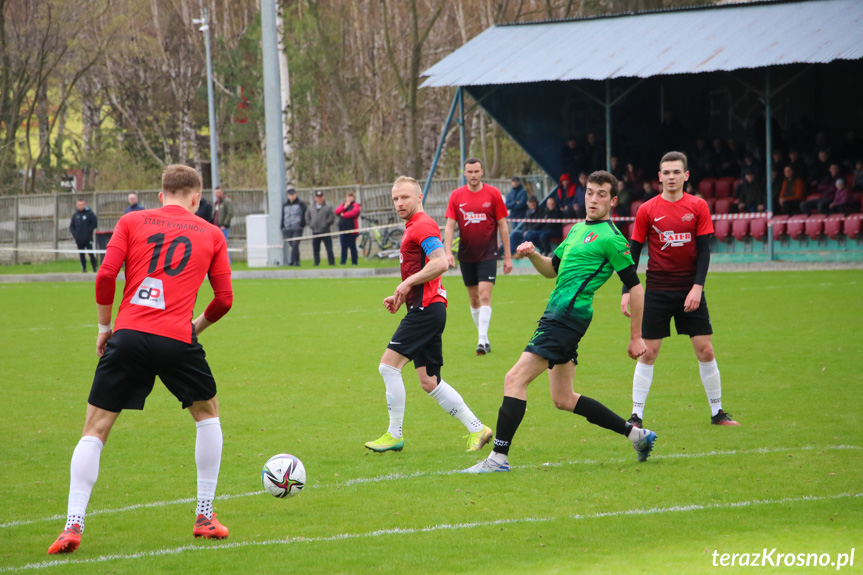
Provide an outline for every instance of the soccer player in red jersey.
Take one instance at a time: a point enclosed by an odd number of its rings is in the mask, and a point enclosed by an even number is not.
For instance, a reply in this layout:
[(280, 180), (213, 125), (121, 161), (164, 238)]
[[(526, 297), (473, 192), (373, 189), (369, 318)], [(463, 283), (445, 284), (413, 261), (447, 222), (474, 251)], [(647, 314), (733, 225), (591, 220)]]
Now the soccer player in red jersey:
[(503, 270), (506, 275), (512, 271), (512, 261), (508, 225), (506, 219), (508, 213), (500, 190), (481, 181), (483, 174), (481, 161), (476, 158), (468, 158), (463, 166), (467, 184), (451, 192), (445, 215), (446, 221), (444, 246), (449, 267), (455, 267), (455, 259), (452, 254), (453, 236), (457, 224), (460, 235), (458, 257), (463, 280), (468, 292), (472, 316), (478, 331), (477, 355), (485, 355), (491, 351), (488, 334), (492, 310), (491, 305), (491, 296), (497, 273), (498, 241), (497, 236), (499, 231), (504, 252)]
[(446, 321), (446, 292), (442, 287), (441, 276), (448, 268), (438, 225), (423, 209), (421, 188), (414, 178), (401, 176), (395, 181), (392, 192), (393, 203), (398, 214), (405, 222), (406, 229), (400, 247), (400, 264), (402, 280), (392, 295), (383, 300), (384, 307), (394, 315), (404, 303), (408, 311), (400, 323), (380, 361), (379, 371), (384, 381), (390, 422), (387, 432), (377, 440), (366, 442), (366, 447), (375, 452), (400, 451), (404, 445), (402, 430), (405, 409), (406, 395), (401, 370), (409, 361), (413, 360), (422, 388), (448, 413), (460, 421), (467, 429), (467, 451), (478, 451), (492, 438), (492, 431), (473, 414), (457, 391), (440, 378), (440, 369), (443, 364), (442, 349), (442, 336)]
[[(229, 530), (218, 522), (212, 509), (221, 461), (222, 439), (214, 379), (197, 336), (229, 311), (233, 298), (226, 242), (219, 228), (195, 216), (202, 187), (201, 177), (190, 167), (171, 164), (162, 174), (161, 208), (131, 212), (120, 218), (95, 281), (99, 330), (95, 347), (99, 359), (89, 397), (83, 434), (72, 455), (69, 499), (66, 528), (47, 553), (71, 553), (78, 548), (84, 528), (84, 516), (99, 470), (101, 452), (115, 421), (122, 409), (142, 409), (157, 376), (191, 414), (196, 423), (197, 517), (193, 530), (194, 537), (224, 539)], [(197, 291), (208, 274), (215, 297), (200, 317), (192, 320)], [(111, 325), (117, 273), (124, 264), (126, 277), (123, 297), (113, 329)]]
[[(679, 152), (667, 152), (660, 161), (659, 177), (663, 193), (646, 202), (638, 209), (631, 240), (632, 258), (636, 265), (645, 242), (649, 251), (642, 329), (642, 336), (648, 351), (638, 359), (633, 380), (633, 412), (629, 422), (642, 427), (644, 406), (652, 383), (654, 366), (664, 337), (670, 337), (670, 319), (674, 318), (677, 333), (689, 335), (699, 364), (701, 378), (711, 409), (711, 424), (729, 426), (740, 425), (722, 410), (720, 373), (715, 358), (712, 342), (712, 327), (703, 291), (710, 260), (709, 242), (714, 230), (707, 204), (703, 199), (684, 193), (684, 186), (689, 177), (686, 155)], [(620, 310), (628, 317), (629, 295), (624, 288)]]

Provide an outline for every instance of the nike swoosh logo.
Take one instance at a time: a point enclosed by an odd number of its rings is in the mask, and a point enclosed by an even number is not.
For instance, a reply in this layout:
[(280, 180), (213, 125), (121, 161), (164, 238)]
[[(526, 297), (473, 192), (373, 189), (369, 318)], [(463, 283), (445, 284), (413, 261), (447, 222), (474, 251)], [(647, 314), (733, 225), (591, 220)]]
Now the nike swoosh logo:
[(663, 216), (657, 218), (657, 217), (654, 218), (654, 222), (660, 221), (661, 220), (665, 218), (666, 217), (665, 215)]
[(389, 344), (394, 345), (401, 345), (401, 342), (390, 341)]
[(497, 277), (495, 276), (489, 276), (488, 280), (489, 278), (489, 280), (493, 280)]
[(458, 205), (460, 206), (458, 207), (462, 207), (468, 204), (466, 203), (462, 203)]

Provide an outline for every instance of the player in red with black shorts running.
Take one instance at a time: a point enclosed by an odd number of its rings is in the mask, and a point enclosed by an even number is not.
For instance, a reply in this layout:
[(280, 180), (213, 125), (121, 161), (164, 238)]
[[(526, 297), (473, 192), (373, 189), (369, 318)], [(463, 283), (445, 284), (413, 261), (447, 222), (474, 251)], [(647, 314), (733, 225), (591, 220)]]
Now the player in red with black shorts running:
[(497, 235), (499, 231), (504, 252), (503, 271), (506, 275), (512, 271), (512, 261), (507, 218), (508, 213), (500, 190), (481, 181), (483, 174), (481, 161), (476, 158), (468, 158), (463, 166), (467, 184), (451, 192), (445, 215), (446, 223), (444, 241), (446, 257), (450, 267), (455, 267), (455, 260), (452, 254), (452, 248), (455, 228), (458, 224), (460, 236), (458, 251), (458, 258), (463, 280), (468, 292), (472, 316), (478, 331), (477, 355), (485, 355), (491, 351), (488, 335), (491, 313), (491, 296), (497, 273), (498, 244)]
[(406, 395), (401, 370), (409, 361), (413, 360), (422, 388), (448, 413), (460, 421), (467, 429), (467, 451), (479, 451), (494, 435), (471, 411), (457, 391), (440, 378), (440, 369), (443, 364), (442, 349), (442, 335), (446, 322), (446, 292), (442, 287), (441, 276), (448, 268), (438, 225), (423, 209), (421, 188), (414, 178), (401, 176), (395, 181), (392, 191), (392, 198), (397, 213), (405, 222), (406, 229), (400, 247), (400, 264), (402, 280), (392, 295), (383, 300), (384, 307), (394, 315), (404, 303), (408, 310), (391, 339), (380, 361), (379, 370), (386, 387), (386, 396), (389, 413), (389, 426), (387, 432), (377, 440), (366, 442), (365, 446), (375, 452), (401, 451), (405, 445), (402, 430), (405, 409)]
[[(722, 410), (720, 373), (715, 358), (712, 342), (712, 327), (703, 290), (710, 261), (709, 241), (715, 231), (706, 201), (683, 192), (685, 183), (689, 178), (686, 155), (679, 152), (667, 152), (660, 161), (659, 179), (662, 185), (662, 193), (643, 204), (637, 211), (631, 242), (631, 254), (636, 266), (644, 244), (648, 244), (649, 256), (642, 326), (642, 336), (648, 351), (638, 359), (633, 380), (633, 412), (629, 422), (639, 427), (643, 425), (643, 410), (652, 382), (654, 365), (664, 337), (670, 337), (670, 319), (674, 318), (677, 333), (689, 335), (699, 364), (701, 378), (711, 409), (711, 424), (726, 426), (740, 425)], [(624, 289), (620, 310), (628, 317), (629, 294)]]
[[(194, 537), (224, 539), (229, 530), (218, 522), (212, 509), (221, 461), (222, 441), (215, 381), (196, 336), (229, 312), (233, 298), (226, 242), (220, 229), (195, 216), (202, 188), (201, 178), (194, 169), (180, 165), (170, 165), (162, 174), (161, 208), (131, 212), (120, 218), (95, 281), (99, 329), (96, 349), (99, 359), (89, 397), (83, 434), (72, 455), (67, 522), (63, 533), (48, 550), (48, 554), (71, 553), (78, 548), (84, 528), (84, 516), (99, 470), (101, 452), (116, 419), (123, 409), (142, 409), (157, 376), (191, 414), (196, 423), (197, 516), (193, 530)], [(194, 307), (199, 288), (208, 274), (215, 296), (203, 314), (192, 321)], [(111, 324), (117, 273), (125, 263), (126, 281), (114, 328)]]

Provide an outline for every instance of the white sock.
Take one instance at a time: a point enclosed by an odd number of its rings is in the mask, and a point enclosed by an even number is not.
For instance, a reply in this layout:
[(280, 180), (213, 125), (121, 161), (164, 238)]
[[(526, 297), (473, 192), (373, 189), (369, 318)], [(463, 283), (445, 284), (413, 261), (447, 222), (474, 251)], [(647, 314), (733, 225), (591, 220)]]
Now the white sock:
[(490, 460), (494, 462), (499, 465), (507, 461), (507, 454), (500, 453), (492, 451), (488, 458)]
[(471, 315), (475, 324), (478, 329), (479, 326), (479, 322), (480, 308), (475, 308), (471, 307)]
[(404, 417), (406, 400), (406, 393), (400, 369), (381, 363), (379, 366), (379, 371), (384, 381), (386, 388), (386, 397), (389, 414), (389, 424), (388, 431), (392, 437), (398, 439), (402, 437), (402, 429)]
[(639, 428), (633, 426), (627, 438), (634, 443), (638, 442), (640, 439), (648, 433), (646, 430)]
[(437, 386), (429, 395), (437, 401), (444, 410), (464, 424), (470, 433), (474, 433), (483, 429), (484, 425), (472, 412), (468, 407), (458, 392), (442, 379)]
[(77, 523), (83, 532), (84, 526), (84, 519), (92, 490), (98, 478), (101, 451), (104, 443), (98, 438), (93, 436), (84, 436), (79, 441), (72, 455), (70, 467), (70, 486), (67, 513), (66, 529)]
[(633, 389), (632, 393), (633, 401), (633, 405), (632, 412), (640, 418), (643, 418), (643, 412), (646, 401), (652, 382), (654, 366), (638, 362), (635, 369), (633, 379)]
[(491, 306), (481, 306), (479, 309), (478, 326), (479, 341), (485, 344), (489, 343), (488, 332), (492, 311)]
[(196, 422), (197, 433), (196, 437), (195, 458), (197, 469), (197, 496), (198, 502), (197, 515), (204, 515), (210, 520), (213, 514), (212, 506), (218, 481), (223, 443), (223, 437), (219, 418), (217, 417)]
[(711, 409), (711, 415), (714, 416), (722, 409), (721, 398), (721, 384), (720, 373), (715, 359), (709, 362), (699, 362), (699, 369), (701, 378)]

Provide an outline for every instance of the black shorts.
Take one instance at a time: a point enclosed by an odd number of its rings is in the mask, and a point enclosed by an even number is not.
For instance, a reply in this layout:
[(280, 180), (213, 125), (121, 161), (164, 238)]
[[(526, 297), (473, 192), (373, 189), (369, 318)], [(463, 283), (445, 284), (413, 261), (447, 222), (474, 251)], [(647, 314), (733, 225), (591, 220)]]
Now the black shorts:
[(416, 368), (427, 366), (443, 366), (442, 347), (442, 335), (446, 322), (446, 305), (440, 301), (423, 308), (413, 308), (404, 316), (387, 347), (413, 361)]
[(206, 359), (203, 348), (194, 336), (190, 344), (175, 339), (133, 330), (122, 329), (115, 332), (108, 341), (104, 355), (100, 358), (95, 374), (88, 403), (111, 412), (119, 412), (125, 409), (143, 409), (147, 397), (152, 390), (157, 375), (172, 394), (187, 408), (194, 402), (212, 399), (216, 394), (216, 384)]
[(460, 268), (463, 280), (465, 286), (476, 286), (480, 282), (490, 282), (494, 285), (497, 271), (497, 259), (490, 259), (479, 262), (460, 262)]
[(646, 290), (642, 326), (642, 339), (662, 339), (670, 336), (670, 321), (673, 316), (677, 333), (681, 335), (697, 336), (704, 335), (709, 335), (713, 333), (705, 296), (702, 292), (701, 302), (699, 308), (691, 312), (684, 312), (684, 303), (689, 291)]
[(554, 320), (543, 317), (538, 323), (538, 327), (524, 351), (538, 355), (548, 361), (549, 369), (553, 369), (554, 365), (564, 364), (571, 361), (577, 365), (578, 345), (585, 332), (574, 329)]

